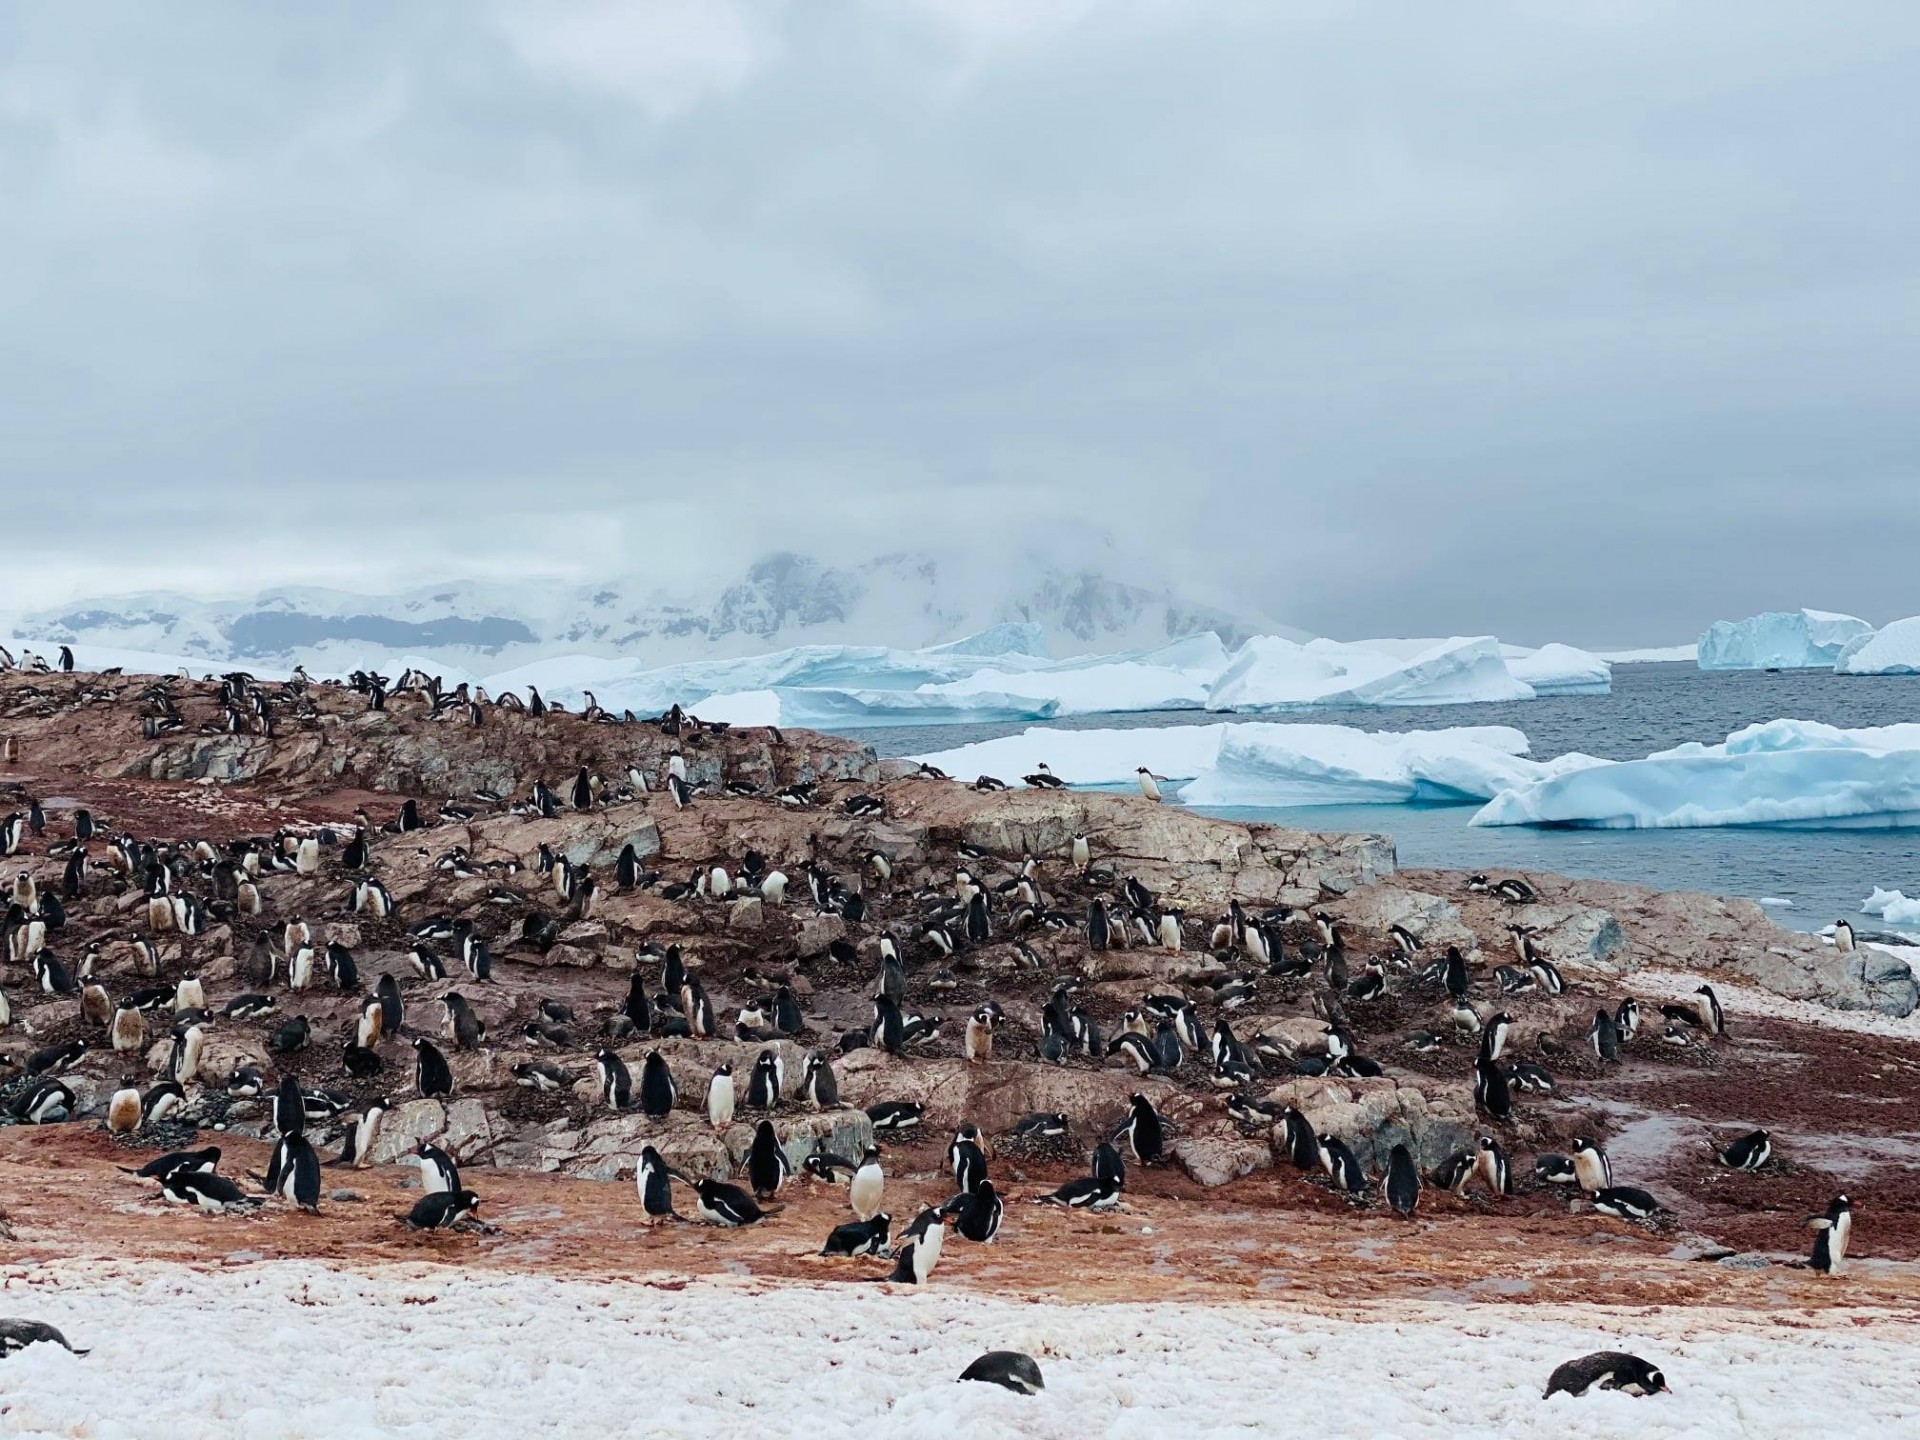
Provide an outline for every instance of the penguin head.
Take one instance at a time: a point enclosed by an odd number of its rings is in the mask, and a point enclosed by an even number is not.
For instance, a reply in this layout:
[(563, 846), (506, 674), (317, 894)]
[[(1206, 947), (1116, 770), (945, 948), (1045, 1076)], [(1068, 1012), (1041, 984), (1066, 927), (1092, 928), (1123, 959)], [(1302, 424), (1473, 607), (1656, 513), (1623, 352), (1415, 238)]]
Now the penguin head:
[[(723, 1062), (716, 1067), (714, 1074), (715, 1078), (731, 1077), (733, 1072), (731, 1064), (727, 1062)], [(818, 1061), (818, 1057), (814, 1057), (814, 1061), (810, 1062), (810, 1070)]]

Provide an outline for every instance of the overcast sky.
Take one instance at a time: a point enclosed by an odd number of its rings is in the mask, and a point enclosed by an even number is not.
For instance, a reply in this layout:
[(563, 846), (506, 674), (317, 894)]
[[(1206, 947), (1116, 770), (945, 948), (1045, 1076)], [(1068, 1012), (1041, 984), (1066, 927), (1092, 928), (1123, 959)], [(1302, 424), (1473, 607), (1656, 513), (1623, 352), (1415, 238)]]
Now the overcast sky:
[(1920, 6), (1547, 0), (1499, 5), (1059, 0), (310, 4), (0, 4), (0, 487), (6, 491), (3, 609), (162, 584), (220, 592), (291, 581), (375, 588), (465, 574), (719, 573), (776, 544), (851, 560), (909, 545), (1032, 544), (1150, 575), (1334, 635), (1461, 632), (1594, 643), (1687, 640), (1712, 618), (1809, 603), (1884, 620), (1920, 609)]

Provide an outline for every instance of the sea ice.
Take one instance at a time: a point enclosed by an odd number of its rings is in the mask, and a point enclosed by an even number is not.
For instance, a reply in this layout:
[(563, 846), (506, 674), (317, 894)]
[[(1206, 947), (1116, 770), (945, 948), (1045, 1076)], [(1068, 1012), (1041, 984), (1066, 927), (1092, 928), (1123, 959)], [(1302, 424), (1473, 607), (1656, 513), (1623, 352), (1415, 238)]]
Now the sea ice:
[(1789, 612), (1768, 612), (1739, 621), (1716, 621), (1701, 638), (1698, 649), (1698, 666), (1704, 670), (1726, 669), (1825, 668), (1832, 666), (1850, 642), (1873, 633), (1873, 626), (1858, 617), (1808, 609)]

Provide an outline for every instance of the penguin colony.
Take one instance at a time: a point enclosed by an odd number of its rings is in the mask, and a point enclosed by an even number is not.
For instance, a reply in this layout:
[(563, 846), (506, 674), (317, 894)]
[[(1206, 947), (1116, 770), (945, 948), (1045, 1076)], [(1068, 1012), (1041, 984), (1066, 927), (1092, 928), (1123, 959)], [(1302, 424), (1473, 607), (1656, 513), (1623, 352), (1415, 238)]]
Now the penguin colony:
[[(316, 1211), (322, 1166), (366, 1166), (395, 1103), (459, 1093), (455, 1056), (496, 1053), (526, 1091), (570, 1095), (589, 1076), (600, 1106), (657, 1120), (691, 1106), (719, 1133), (752, 1111), (753, 1138), (735, 1176), (695, 1175), (648, 1144), (633, 1161), (639, 1213), (650, 1223), (694, 1219), (729, 1229), (765, 1221), (794, 1180), (845, 1186), (851, 1218), (821, 1240), (822, 1255), (876, 1258), (892, 1267), (871, 1277), (921, 1285), (931, 1280), (951, 1229), (972, 1245), (995, 1242), (1016, 1198), (1075, 1211), (1121, 1208), (1130, 1169), (1166, 1163), (1176, 1128), (1142, 1089), (1118, 1115), (1031, 1115), (998, 1138), (962, 1124), (946, 1148), (952, 1197), (896, 1221), (888, 1206), (883, 1141), (918, 1128), (922, 1107), (904, 1098), (867, 1107), (877, 1142), (860, 1155), (794, 1154), (781, 1135), (780, 1111), (839, 1109), (835, 1059), (868, 1047), (908, 1062), (950, 1046), (980, 1066), (1000, 1056), (1117, 1068), (1204, 1096), (1334, 1191), (1411, 1221), (1430, 1189), (1497, 1203), (1515, 1192), (1503, 1130), (1531, 1097), (1556, 1093), (1551, 1037), (1536, 1035), (1539, 1058), (1520, 1058), (1512, 1038), (1530, 998), (1564, 994), (1570, 984), (1523, 925), (1508, 927), (1511, 959), (1490, 967), (1399, 924), (1380, 935), (1354, 935), (1335, 907), (1194, 914), (1102, 861), (1097, 836), (1074, 834), (1054, 854), (1005, 857), (961, 845), (951, 872), (902, 874), (885, 844), (865, 844), (861, 824), (885, 822), (887, 800), (855, 783), (726, 774), (726, 728), (676, 709), (654, 719), (610, 715), (590, 700), (581, 721), (646, 738), (653, 762), (585, 763), (510, 797), (485, 790), (435, 805), (410, 797), (381, 822), (296, 826), (234, 842), (132, 835), (83, 809), (50, 817), (27, 789), (0, 822), (0, 863), (14, 865), (0, 945), (0, 1025), (28, 1031), (3, 992), (34, 996), (32, 1030), (65, 1036), (7, 1059), (4, 1108), (15, 1124), (94, 1123), (135, 1143), (214, 1111), (209, 1097), (270, 1104), (274, 1148), (263, 1174), (221, 1175), (219, 1147), (172, 1150), (131, 1171), (171, 1203), (226, 1215), (274, 1200)], [(866, 1016), (824, 1033), (802, 1005), (804, 963), (754, 967), (722, 998), (690, 945), (639, 946), (627, 998), (610, 1013), (582, 1014), (558, 999), (496, 1001), (496, 962), (542, 958), (608, 894), (645, 893), (698, 917), (744, 898), (842, 922), (820, 965), (872, 975)], [(193, 731), (272, 737), (320, 721), (320, 700), (450, 725), (533, 724), (560, 712), (537, 694), (494, 696), (414, 672), (265, 684), (237, 671), (212, 684), (213, 718), (189, 719), (209, 697), (186, 680), (74, 676), (69, 689), (10, 688), (7, 703), (43, 718), (63, 707), (137, 702), (146, 739)], [(1290, 1076), (1379, 1076), (1384, 1063), (1357, 1048), (1367, 1008), (1392, 999), (1433, 1016), (1403, 1042), (1417, 1056), (1457, 1055), (1488, 1133), (1426, 1170), (1403, 1142), (1369, 1168), (1349, 1142), (1258, 1096)], [(741, 841), (722, 862), (682, 867), (629, 846), (597, 868), (542, 844), (532, 864), (435, 841), (434, 830), (505, 815), (537, 820), (664, 805), (683, 811), (722, 797), (836, 818), (839, 840), (772, 857)], [(1717, 994), (1705, 984), (1686, 1002), (1651, 1005), (1626, 996), (1597, 1006), (1583, 1043), (1603, 1066), (1637, 1043), (1714, 1046), (1728, 1029)], [(1659, 1199), (1615, 1174), (1600, 1144), (1581, 1138), (1567, 1155), (1536, 1155), (1531, 1174), (1601, 1214), (1642, 1224), (1662, 1215)], [(1221, 963), (1199, 980), (1115, 1006), (1079, 974), (1094, 953), (1124, 949), (1207, 952)], [(481, 1200), (446, 1152), (420, 1144), (421, 1198), (397, 1219), (416, 1230), (482, 1229)], [(1086, 1172), (1058, 1187), (1014, 1198), (991, 1173), (1005, 1143), (1091, 1140)], [(440, 909), (441, 890), (401, 906), (381, 874), (398, 846), (429, 856), (437, 879), (485, 896), (461, 916)], [(676, 1073), (656, 1039), (766, 1042), (748, 1072)], [(1318, 1040), (1235, 1031), (1256, 993), (1318, 1017)], [(1036, 1015), (1002, 1004), (981, 960), (1008, 956), (1018, 978), (1058, 977)], [(1850, 1243), (1851, 1205), (1842, 1195), (1814, 1225), (1812, 1269), (1838, 1273)], [(231, 936), (234, 977), (210, 994), (192, 967), (200, 939), (219, 926)], [(1759, 1171), (1773, 1159), (1771, 1136), (1758, 1129), (1715, 1151), (1729, 1169)], [(355, 950), (327, 933), (345, 922), (405, 962), (367, 975)], [(240, 1031), (258, 1052), (223, 1074), (207, 1074), (208, 1037)], [(327, 1034), (300, 1007), (317, 994), (358, 997), (352, 1020)], [(82, 941), (68, 915), (104, 895), (127, 920)], [(1520, 907), (1536, 898), (1524, 878), (1473, 876), (1468, 887)], [(282, 878), (323, 886), (330, 900), (304, 916), (279, 903)], [(799, 1075), (786, 1073), (780, 1041), (812, 1043)], [(924, 1007), (964, 989), (972, 996), (957, 1018)], [(1062, 785), (1044, 765), (1021, 781), (1040, 790)], [(956, 782), (986, 792), (1010, 787), (984, 775)], [(1140, 771), (1142, 794), (1160, 801), (1157, 776)], [(80, 1076), (102, 1100), (82, 1105)]]

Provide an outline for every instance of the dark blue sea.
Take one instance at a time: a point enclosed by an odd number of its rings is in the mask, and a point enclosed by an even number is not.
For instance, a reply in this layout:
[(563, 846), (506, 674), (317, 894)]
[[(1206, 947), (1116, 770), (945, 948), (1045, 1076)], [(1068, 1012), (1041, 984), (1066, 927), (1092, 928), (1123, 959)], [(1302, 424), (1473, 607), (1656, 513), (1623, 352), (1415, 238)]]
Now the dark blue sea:
[[(1364, 830), (1391, 834), (1402, 866), (1543, 871), (1792, 903), (1768, 908), (1781, 924), (1816, 930), (1843, 915), (1857, 918), (1861, 901), (1878, 885), (1920, 896), (1920, 830), (1816, 831), (1754, 828), (1636, 831), (1467, 826), (1475, 806), (1346, 806), (1208, 812), (1327, 831)], [(1920, 721), (1920, 677), (1842, 677), (1825, 671), (1703, 672), (1690, 663), (1616, 664), (1611, 695), (1478, 705), (1317, 709), (1295, 716), (1221, 716), (1198, 711), (1091, 716), (1048, 722), (1061, 728), (1124, 728), (1287, 718), (1387, 732), (1483, 724), (1511, 725), (1528, 735), (1535, 759), (1576, 751), (1612, 759), (1633, 759), (1687, 741), (1717, 742), (1744, 725), (1782, 718), (1813, 720), (1850, 728)], [(863, 729), (854, 733), (884, 756), (921, 753), (1020, 732), (1027, 723)], [(1858, 920), (1862, 929), (1880, 928), (1877, 920)]]

